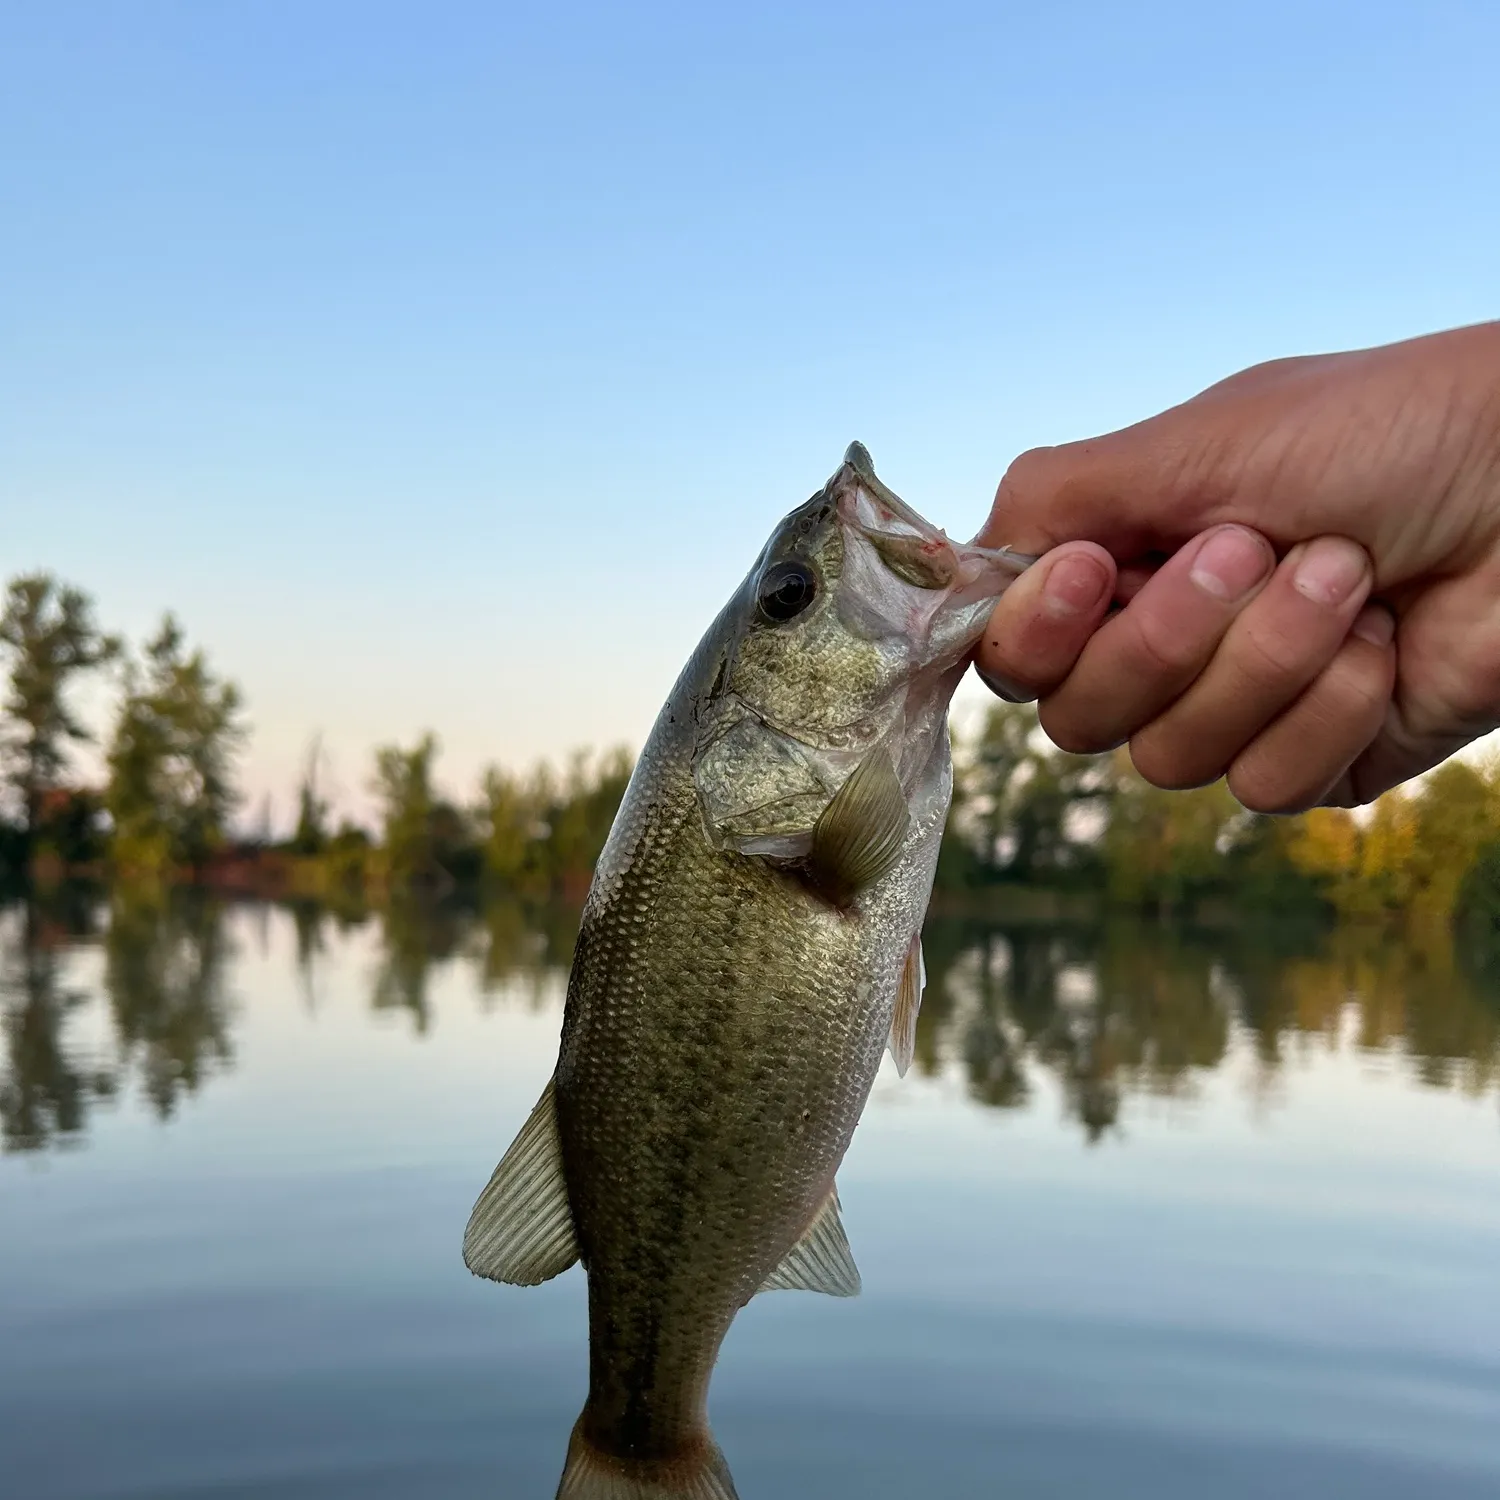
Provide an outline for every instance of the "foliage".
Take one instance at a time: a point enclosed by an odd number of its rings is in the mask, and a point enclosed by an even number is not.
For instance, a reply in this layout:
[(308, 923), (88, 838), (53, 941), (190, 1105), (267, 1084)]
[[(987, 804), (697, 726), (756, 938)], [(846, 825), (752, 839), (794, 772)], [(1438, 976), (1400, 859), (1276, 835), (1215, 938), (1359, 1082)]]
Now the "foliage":
[(605, 842), (629, 780), (633, 761), (625, 749), (614, 749), (593, 760), (583, 752), (575, 754), (561, 780), (546, 766), (539, 766), (523, 779), (492, 765), (484, 774), (479, 818), (484, 831), (484, 865), (492, 885), (532, 896), (581, 895)]
[(437, 737), (427, 732), (409, 749), (386, 745), (376, 750), (372, 787), (380, 802), (384, 878), (392, 890), (441, 889), (476, 876), (479, 857), (471, 821), (462, 808), (440, 796), (434, 786), (433, 769), (438, 751)]
[(963, 747), (955, 772), (955, 825), (969, 858), (949, 860), (948, 877), (975, 883), (1002, 880), (1031, 883), (1077, 883), (1097, 867), (1096, 824), (1111, 787), (1108, 765), (1087, 757), (1063, 755), (1044, 741), (1030, 705), (996, 705), (988, 714), (974, 743)]
[(330, 803), (319, 793), (320, 742), (315, 739), (309, 748), (298, 790), (298, 815), (295, 831), (289, 847), (292, 853), (305, 856), (322, 854), (328, 846), (329, 840), (328, 820), (331, 812)]
[(1290, 819), (1249, 815), (1222, 784), (1169, 793), (1149, 785), (1135, 772), (1126, 751), (1091, 760), (1064, 754), (1044, 740), (1030, 707), (997, 704), (971, 742), (957, 747), (954, 809), (938, 871), (938, 890), (973, 891), (1007, 885), (1089, 891), (1104, 905), (1162, 915), (1188, 915), (1214, 905), (1248, 911), (1322, 910), (1355, 920), (1399, 921), (1413, 930), (1445, 931), (1462, 909), (1493, 924), (1500, 939), (1500, 770), (1451, 759), (1410, 789), (1390, 792), (1362, 813), (1320, 808)]
[(33, 847), (44, 831), (47, 794), (59, 788), (69, 763), (69, 746), (91, 739), (69, 700), (76, 679), (115, 659), (121, 647), (117, 639), (101, 632), (95, 623), (92, 603), (82, 590), (58, 583), (50, 574), (36, 573), (15, 578), (8, 586), (0, 619), (0, 644), (7, 658), (8, 688), (0, 734), (0, 767), (16, 798), (26, 845)]
[(130, 662), (108, 756), (109, 779), (104, 800), (114, 824), (113, 855), (118, 868), (158, 876), (176, 865), (199, 871), (227, 842), (228, 818), (240, 799), (233, 778), (234, 762), (245, 737), (239, 689), (213, 675), (201, 650), (187, 652), (180, 626), (169, 614), (139, 660)]

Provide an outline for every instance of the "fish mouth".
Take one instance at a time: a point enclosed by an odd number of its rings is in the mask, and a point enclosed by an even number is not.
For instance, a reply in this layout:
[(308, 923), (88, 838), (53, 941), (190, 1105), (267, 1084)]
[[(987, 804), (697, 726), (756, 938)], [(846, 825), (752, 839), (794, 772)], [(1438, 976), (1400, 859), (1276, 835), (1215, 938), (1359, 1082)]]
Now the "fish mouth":
[(867, 638), (898, 637), (906, 642), (909, 662), (922, 669), (942, 671), (969, 658), (993, 604), (1037, 558), (1008, 549), (956, 542), (917, 512), (875, 475), (868, 451), (858, 442), (849, 445), (843, 464), (825, 488), (846, 539), (844, 569), (839, 588), (840, 612), (853, 630)]
[(957, 543), (919, 514), (876, 475), (868, 449), (858, 441), (849, 444), (841, 468), (830, 481), (828, 490), (844, 528), (866, 539), (891, 575), (914, 587), (945, 594), (944, 604), (960, 604), (987, 597), (996, 597), (1038, 558), (1006, 548)]

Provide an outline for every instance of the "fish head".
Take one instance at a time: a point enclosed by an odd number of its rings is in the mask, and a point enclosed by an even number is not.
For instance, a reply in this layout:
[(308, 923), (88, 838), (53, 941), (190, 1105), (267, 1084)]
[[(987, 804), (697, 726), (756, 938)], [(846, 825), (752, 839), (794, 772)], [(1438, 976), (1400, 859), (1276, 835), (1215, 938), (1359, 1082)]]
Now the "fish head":
[(726, 612), (723, 653), (698, 709), (694, 776), (710, 842), (742, 853), (796, 858), (806, 853), (817, 818), (853, 771), (877, 747), (884, 747), (908, 797), (916, 799), (940, 749), (946, 751), (946, 711), (997, 598), (1032, 559), (1006, 551), (956, 543), (918, 514), (876, 477), (868, 452), (856, 442), (826, 486), (781, 521)]

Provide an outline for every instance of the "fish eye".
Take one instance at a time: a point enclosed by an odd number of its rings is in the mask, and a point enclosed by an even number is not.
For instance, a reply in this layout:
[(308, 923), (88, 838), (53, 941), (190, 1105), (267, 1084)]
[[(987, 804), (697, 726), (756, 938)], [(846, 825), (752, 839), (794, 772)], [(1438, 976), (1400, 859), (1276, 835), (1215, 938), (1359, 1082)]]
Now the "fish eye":
[(776, 564), (767, 570), (759, 584), (757, 600), (758, 613), (770, 623), (784, 623), (801, 613), (812, 603), (817, 591), (816, 576), (808, 566), (800, 561), (788, 560)]

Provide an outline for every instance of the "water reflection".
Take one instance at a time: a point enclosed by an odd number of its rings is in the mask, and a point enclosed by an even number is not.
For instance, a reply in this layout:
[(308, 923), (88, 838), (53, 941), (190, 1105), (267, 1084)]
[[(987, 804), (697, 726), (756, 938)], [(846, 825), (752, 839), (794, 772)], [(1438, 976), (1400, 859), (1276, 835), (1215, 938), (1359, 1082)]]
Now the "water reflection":
[(104, 983), (113, 1016), (120, 1071), (135, 1070), (157, 1115), (171, 1117), (181, 1097), (197, 1090), (212, 1075), (233, 1065), (232, 1004), (225, 973), (230, 954), (221, 905), (194, 893), (171, 901), (118, 894), (111, 903), (104, 945), (105, 959)]
[(1043, 1068), (1057, 1076), (1069, 1108), (1091, 1141), (1111, 1130), (1128, 1095), (1192, 1096), (1197, 1078), (1224, 1062), (1237, 1028), (1253, 1036), (1257, 1058), (1268, 1074), (1280, 1067), (1291, 1037), (1400, 1055), (1422, 1084), (1481, 1092), (1494, 1086), (1500, 1064), (1500, 967), (1491, 946), (1449, 942), (1413, 943), (1370, 929), (1300, 930), (1283, 927), (1209, 935), (1117, 924), (1059, 930), (1002, 928), (979, 923), (936, 920), (926, 930), (930, 983), (919, 1024), (917, 1059), (924, 1072), (938, 1072), (949, 1057), (962, 1059), (973, 1099), (1001, 1109), (1025, 1106), (1033, 1096), (1032, 1070)]
[[(1294, 1042), (1369, 1049), (1395, 1056), (1423, 1086), (1483, 1092), (1500, 1078), (1500, 958), (1492, 941), (1414, 943), (1369, 930), (1308, 931), (1284, 927), (1207, 934), (1115, 922), (1059, 928), (937, 918), (924, 935), (929, 982), (917, 1034), (916, 1068), (930, 1076), (956, 1067), (977, 1104), (1018, 1109), (1035, 1099), (1043, 1075), (1057, 1087), (1084, 1138), (1094, 1142), (1117, 1128), (1132, 1095), (1190, 1099), (1242, 1035), (1251, 1042), (1265, 1084), (1275, 1077)], [(167, 898), (124, 892), (102, 901), (84, 895), (0, 913), (0, 1009), (4, 1047), (0, 1115), (5, 1151), (32, 1151), (81, 1139), (95, 1107), (137, 1086), (163, 1119), (235, 1062), (235, 951), (223, 904), (190, 891)], [(466, 965), (483, 1008), (520, 1001), (536, 1008), (557, 998), (571, 961), (576, 909), (500, 900), (483, 908), (409, 900), (376, 914), (303, 902), (285, 909), (295, 933), (295, 965), (306, 1004), (315, 1015), (323, 966), (341, 962), (348, 935), (372, 927), (379, 943), (366, 983), (372, 1012), (406, 1017), (415, 1036), (433, 1027), (432, 977), (439, 966)]]
[(65, 1041), (72, 1020), (91, 1001), (87, 990), (65, 982), (61, 973), (63, 952), (71, 936), (68, 923), (51, 920), (41, 911), (31, 907), (7, 919), (0, 947), (0, 1015), (3, 1019), (5, 1066), (0, 1076), (0, 1143), (5, 1151), (37, 1150), (50, 1144), (69, 1144), (83, 1133), (92, 1103), (115, 1094), (114, 1071)]

